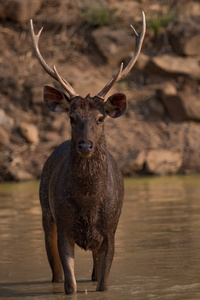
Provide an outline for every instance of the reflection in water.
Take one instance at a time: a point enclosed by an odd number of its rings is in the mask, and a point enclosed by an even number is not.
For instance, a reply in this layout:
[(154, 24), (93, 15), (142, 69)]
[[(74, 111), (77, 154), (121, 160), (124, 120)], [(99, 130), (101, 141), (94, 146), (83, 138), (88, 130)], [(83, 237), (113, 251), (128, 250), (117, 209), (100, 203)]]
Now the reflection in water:
[(91, 253), (76, 248), (75, 270), (78, 283), (78, 294), (74, 296), (65, 296), (63, 284), (51, 284), (50, 280), (51, 276), (44, 247), (44, 238), (41, 223), (41, 213), (38, 198), (38, 183), (0, 184), (0, 299), (67, 299), (100, 299), (104, 300), (111, 299), (182, 299), (200, 299), (200, 183), (200, 176), (185, 177), (146, 178), (126, 179), (126, 191), (123, 211), (116, 236), (116, 252), (109, 280), (110, 286), (109, 291), (104, 293), (94, 293), (96, 284), (89, 281), (92, 269)]

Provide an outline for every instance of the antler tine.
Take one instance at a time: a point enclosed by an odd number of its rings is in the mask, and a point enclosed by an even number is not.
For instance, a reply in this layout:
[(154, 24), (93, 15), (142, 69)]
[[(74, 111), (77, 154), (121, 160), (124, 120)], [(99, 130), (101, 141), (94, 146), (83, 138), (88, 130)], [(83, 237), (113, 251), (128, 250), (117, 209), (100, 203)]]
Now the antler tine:
[(135, 46), (135, 50), (133, 56), (128, 64), (124, 70), (122, 72), (123, 63), (121, 66), (119, 73), (109, 81), (103, 89), (96, 95), (102, 98), (106, 97), (105, 96), (115, 83), (126, 77), (129, 72), (130, 72), (137, 60), (140, 53), (146, 30), (146, 24), (145, 15), (143, 11), (142, 14), (142, 30), (140, 35), (138, 35), (132, 24), (131, 27), (135, 35), (135, 39), (136, 41)]
[(119, 77), (120, 77), (123, 67), (123, 63), (121, 63), (120, 69), (119, 71), (106, 85), (97, 95), (99, 97), (104, 99), (105, 96), (111, 88), (115, 83), (116, 82), (117, 82)]
[(53, 71), (47, 64), (43, 58), (40, 52), (38, 44), (39, 44), (39, 40), (41, 33), (43, 29), (43, 26), (40, 30), (37, 35), (35, 34), (33, 24), (32, 18), (30, 21), (30, 28), (32, 41), (35, 53), (38, 60), (46, 72), (52, 77), (57, 80), (57, 79)]
[(68, 90), (68, 92), (71, 97), (72, 98), (78, 96), (78, 95), (67, 81), (60, 76), (54, 64), (53, 68), (56, 75), (57, 80), (63, 87), (67, 92)]
[(124, 78), (130, 71), (133, 67), (137, 60), (139, 56), (141, 49), (145, 34), (146, 30), (146, 26), (145, 15), (143, 11), (142, 13), (142, 23), (143, 23), (142, 27), (142, 31), (140, 35), (138, 35), (134, 27), (131, 24), (131, 27), (135, 35), (136, 44), (135, 45), (135, 51), (133, 56), (129, 63), (126, 67), (121, 74), (120, 79), (119, 77), (118, 81)]
[(43, 58), (40, 52), (39, 47), (39, 39), (43, 28), (41, 28), (37, 35), (35, 34), (33, 24), (32, 18), (30, 21), (30, 29), (32, 41), (35, 53), (38, 60), (41, 65), (47, 73), (61, 84), (66, 91), (67, 91), (71, 98), (76, 96), (78, 95), (69, 83), (59, 75), (54, 66), (54, 70), (52, 70)]

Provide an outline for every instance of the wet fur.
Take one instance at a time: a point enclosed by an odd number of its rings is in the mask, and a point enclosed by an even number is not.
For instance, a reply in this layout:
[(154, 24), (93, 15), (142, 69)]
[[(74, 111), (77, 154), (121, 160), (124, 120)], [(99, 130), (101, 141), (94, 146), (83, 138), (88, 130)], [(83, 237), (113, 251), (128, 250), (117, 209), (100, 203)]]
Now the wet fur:
[[(122, 176), (112, 156), (107, 150), (103, 127), (102, 132), (96, 142), (94, 151), (91, 156), (86, 158), (79, 155), (76, 149), (76, 141), (72, 134), (72, 139), (61, 144), (51, 155), (45, 164), (43, 170), (40, 187), (40, 198), (43, 216), (43, 225), (45, 233), (46, 248), (49, 261), (53, 275), (52, 281), (57, 282), (62, 280), (62, 267), (63, 265), (65, 276), (65, 293), (76, 293), (76, 286), (73, 268), (74, 248), (75, 243), (85, 250), (90, 250), (93, 252), (94, 266), (92, 276), (92, 280), (98, 280), (97, 290), (102, 291), (107, 289), (107, 281), (114, 253), (114, 238), (122, 206), (124, 189)], [(97, 110), (96, 104), (91, 107), (91, 101), (89, 101), (89, 113), (93, 110)], [(83, 110), (76, 102), (77, 109)], [(102, 109), (98, 107), (98, 111), (105, 113)], [(72, 103), (71, 110), (76, 110)], [(84, 114), (88, 108), (83, 107)], [(58, 240), (58, 249), (57, 246), (57, 238)], [(80, 103), (84, 106), (84, 102)]]

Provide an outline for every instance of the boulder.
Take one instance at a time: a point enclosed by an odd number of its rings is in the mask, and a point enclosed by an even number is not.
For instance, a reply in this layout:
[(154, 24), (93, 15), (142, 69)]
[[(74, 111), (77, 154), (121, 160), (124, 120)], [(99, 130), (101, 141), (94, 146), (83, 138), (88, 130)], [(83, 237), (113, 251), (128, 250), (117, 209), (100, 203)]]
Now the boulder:
[(156, 73), (161, 75), (170, 76), (174, 76), (181, 75), (188, 76), (193, 79), (200, 79), (200, 70), (199, 66), (200, 58), (186, 57), (180, 57), (175, 55), (169, 54), (163, 54), (154, 57), (150, 60), (146, 67), (146, 71), (152, 74), (152, 73)]
[(136, 69), (140, 71), (142, 71), (146, 66), (150, 60), (150, 57), (148, 55), (141, 53), (140, 54), (136, 63), (135, 68)]
[(1, 149), (8, 144), (9, 144), (10, 139), (9, 135), (5, 129), (1, 126), (0, 127), (0, 149)]
[(173, 85), (169, 83), (162, 88), (157, 90), (157, 95), (158, 99), (160, 99), (166, 109), (167, 112), (171, 119), (178, 122), (187, 120), (187, 116), (182, 102), (180, 96), (179, 98), (178, 93), (174, 85)]
[(19, 127), (20, 131), (22, 135), (27, 141), (28, 142), (34, 144), (38, 144), (39, 140), (39, 135), (37, 127), (33, 124), (29, 124), (29, 123), (22, 122)]
[(200, 146), (200, 127), (199, 123), (195, 122), (188, 122), (182, 125), (185, 127), (184, 133), (183, 154), (183, 162), (181, 167), (180, 172), (187, 174), (198, 173), (200, 173), (200, 150), (199, 152)]
[(183, 106), (186, 114), (187, 120), (190, 120), (200, 122), (200, 97), (199, 93), (187, 94), (189, 93), (179, 92), (178, 95)]
[(13, 118), (12, 118), (6, 114), (4, 110), (2, 109), (0, 109), (0, 126), (1, 126), (6, 130), (8, 131), (12, 129), (14, 122)]
[(26, 181), (33, 180), (34, 178), (34, 176), (28, 172), (24, 170), (17, 168), (12, 169), (10, 171), (10, 175), (13, 180), (20, 181)]
[(184, 7), (183, 5), (180, 11), (180, 17), (181, 15), (184, 19), (185, 18), (189, 16), (191, 19), (191, 15), (193, 19), (196, 18), (198, 18), (199, 21), (200, 4), (200, 2), (197, 0), (189, 0), (191, 1), (186, 1)]
[(44, 0), (9, 0), (5, 1), (1, 1), (0, 10), (0, 18), (3, 19), (7, 19), (21, 23), (25, 22), (34, 17), (34, 16), (40, 8)]
[(157, 91), (157, 95), (160, 100), (161, 100), (167, 111), (172, 120), (177, 121), (186, 121), (190, 120), (200, 122), (200, 100), (199, 93), (195, 93), (191, 94), (192, 93), (178, 92), (176, 91), (175, 87), (171, 86), (172, 85), (167, 85), (167, 87)]
[(160, 96), (164, 97), (168, 97), (177, 95), (177, 90), (175, 86), (171, 83), (166, 83), (162, 88), (157, 90), (157, 92)]
[(145, 107), (146, 111), (147, 111), (146, 116), (146, 117), (150, 118), (151, 121), (162, 120), (166, 115), (166, 111), (164, 106), (162, 102), (156, 98), (155, 97), (151, 97), (153, 98), (150, 98)]
[(176, 174), (179, 170), (182, 164), (182, 157), (180, 153), (167, 150), (163, 149), (158, 149), (154, 150), (150, 150), (147, 155), (146, 160), (146, 171), (152, 174), (159, 175)]
[(168, 26), (168, 30), (169, 40), (172, 47), (175, 52), (180, 55), (193, 56), (199, 56), (200, 54), (199, 46), (200, 42), (200, 26), (199, 22), (195, 22), (195, 18), (189, 17), (176, 20), (173, 22)]
[(130, 154), (122, 164), (120, 167), (121, 171), (122, 171), (123, 175), (128, 176), (134, 175), (136, 173), (142, 170), (144, 165), (145, 159), (145, 152), (143, 151), (134, 151), (134, 152)]
[(35, 87), (31, 88), (31, 103), (34, 105), (44, 105), (43, 94), (43, 89), (40, 87)]
[(58, 144), (62, 142), (62, 139), (59, 134), (55, 132), (49, 131), (50, 132), (46, 132), (44, 136), (43, 140), (48, 142), (49, 141), (55, 142), (55, 144)]
[(134, 52), (134, 37), (130, 35), (131, 31), (127, 32), (126, 30), (118, 29), (110, 27), (102, 27), (93, 31), (92, 34), (95, 43), (97, 47), (101, 53), (106, 59), (108, 63), (112, 64), (116, 64), (120, 62), (126, 58), (130, 51)]
[[(0, 158), (0, 181), (6, 180), (10, 180), (23, 181), (31, 180), (35, 179), (33, 175), (30, 173), (30, 169), (31, 171), (33, 170), (29, 167), (28, 169), (25, 165), (25, 161), (23, 156), (18, 156), (16, 152), (12, 159), (10, 156), (9, 160), (8, 160), (5, 154), (5, 152), (2, 152), (2, 156)], [(30, 150), (29, 152), (29, 157), (30, 155)]]

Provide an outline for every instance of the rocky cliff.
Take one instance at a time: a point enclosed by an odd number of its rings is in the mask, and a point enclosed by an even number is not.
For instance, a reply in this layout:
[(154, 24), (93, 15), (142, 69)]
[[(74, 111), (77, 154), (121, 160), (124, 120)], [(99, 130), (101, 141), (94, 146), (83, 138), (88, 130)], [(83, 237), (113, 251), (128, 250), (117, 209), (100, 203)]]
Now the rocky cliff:
[(41, 52), (50, 65), (55, 64), (59, 71), (81, 95), (85, 96), (89, 93), (94, 96), (117, 71), (121, 62), (127, 63), (134, 51), (134, 38), (128, 24), (132, 24), (140, 33), (142, 17), (141, 10), (145, 11), (147, 22), (147, 31), (141, 55), (136, 65), (129, 75), (112, 89), (111, 93), (121, 91), (127, 95), (129, 105), (125, 116), (115, 120), (107, 119), (106, 130), (108, 147), (117, 160), (124, 175), (157, 174), (196, 173), (200, 171), (200, 86), (200, 5), (199, 1), (153, 1), (144, 0), (138, 1), (92, 1), (32, 0), (28, 1), (18, 0), (1, 1), (0, 10), (0, 76), (1, 80), (0, 91), (0, 180), (25, 180), (39, 178), (44, 161), (57, 145), (70, 137), (70, 125), (66, 115), (50, 113), (43, 103), (42, 88), (46, 82), (59, 87), (42, 69), (33, 53), (29, 31), (29, 19), (33, 18), (36, 30), (44, 27), (40, 41)]

